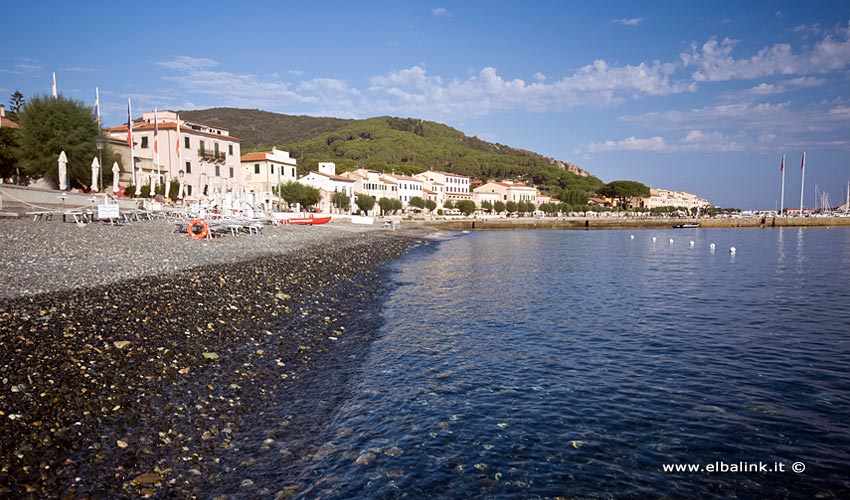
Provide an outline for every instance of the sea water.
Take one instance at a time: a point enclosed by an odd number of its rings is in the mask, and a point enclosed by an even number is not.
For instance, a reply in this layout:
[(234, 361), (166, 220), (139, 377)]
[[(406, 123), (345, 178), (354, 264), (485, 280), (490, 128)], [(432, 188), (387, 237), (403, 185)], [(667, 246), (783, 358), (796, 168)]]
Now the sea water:
[(452, 498), (679, 498), (724, 497), (849, 498), (850, 487), (850, 228), (786, 228), (778, 229), (694, 229), (627, 231), (528, 231), (459, 233), (438, 244), (414, 252), (393, 266), (394, 288), (382, 309), (383, 323), (344, 403), (333, 413), (326, 443), (304, 468), (303, 496), (331, 498), (431, 497)]

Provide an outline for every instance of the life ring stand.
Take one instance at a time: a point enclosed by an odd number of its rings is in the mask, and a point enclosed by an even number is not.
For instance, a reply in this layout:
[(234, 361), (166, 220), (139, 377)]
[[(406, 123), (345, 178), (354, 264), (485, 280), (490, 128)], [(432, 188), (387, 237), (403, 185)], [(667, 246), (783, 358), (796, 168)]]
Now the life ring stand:
[(203, 239), (207, 237), (209, 233), (209, 227), (207, 223), (199, 219), (195, 219), (190, 221), (187, 227), (187, 231), (189, 235), (193, 238), (198, 239)]

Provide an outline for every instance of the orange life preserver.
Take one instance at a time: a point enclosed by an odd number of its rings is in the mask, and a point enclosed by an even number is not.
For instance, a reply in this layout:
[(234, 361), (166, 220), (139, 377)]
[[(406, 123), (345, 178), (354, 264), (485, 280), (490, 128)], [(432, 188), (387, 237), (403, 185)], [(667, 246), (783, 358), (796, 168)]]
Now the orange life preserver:
[[(203, 239), (207, 237), (209, 230), (208, 224), (206, 222), (199, 219), (195, 219), (190, 221), (187, 227), (187, 231), (189, 235), (193, 238), (198, 239)], [(195, 226), (197, 225), (201, 226), (196, 230)]]

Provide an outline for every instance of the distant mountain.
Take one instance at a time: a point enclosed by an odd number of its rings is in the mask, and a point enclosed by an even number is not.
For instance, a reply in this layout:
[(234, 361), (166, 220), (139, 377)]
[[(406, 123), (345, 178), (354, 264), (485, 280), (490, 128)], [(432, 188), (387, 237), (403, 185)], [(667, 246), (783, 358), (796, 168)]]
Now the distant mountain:
[(201, 110), (179, 111), (181, 119), (228, 129), (233, 136), (242, 140), (242, 150), (250, 150), (256, 148), (270, 147), (276, 144), (297, 142), (312, 138), (320, 134), (338, 129), (354, 120), (326, 117), (316, 117), (300, 115), (287, 115), (252, 109), (244, 109), (220, 107)]
[(482, 140), (441, 123), (412, 118), (401, 118), (385, 116), (359, 120), (284, 115), (262, 111), (230, 108), (214, 108), (206, 110), (180, 111), (181, 118), (228, 129), (232, 135), (242, 139), (242, 153), (255, 149), (266, 149), (272, 146), (288, 151), (297, 159), (300, 175), (317, 168), (317, 162), (328, 161), (336, 162), (338, 172), (361, 168), (412, 175), (429, 169), (461, 174), (479, 180), (513, 178), (527, 181), (556, 196), (565, 196), (567, 191), (595, 192), (603, 183), (573, 163), (561, 161), (532, 152)]

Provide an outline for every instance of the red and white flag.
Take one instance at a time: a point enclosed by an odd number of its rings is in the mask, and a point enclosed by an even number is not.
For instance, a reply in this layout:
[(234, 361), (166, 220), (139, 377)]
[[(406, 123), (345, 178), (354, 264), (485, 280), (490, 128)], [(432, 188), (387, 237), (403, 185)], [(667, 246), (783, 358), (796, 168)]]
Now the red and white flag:
[(133, 131), (132, 124), (131, 101), (128, 98), (128, 122), (127, 143), (131, 150), (131, 156), (132, 154), (133, 143), (132, 132)]
[(180, 157), (180, 147), (181, 149), (180, 140), (180, 126), (179, 115), (177, 115), (176, 122), (176, 153), (178, 157), (179, 159)]

